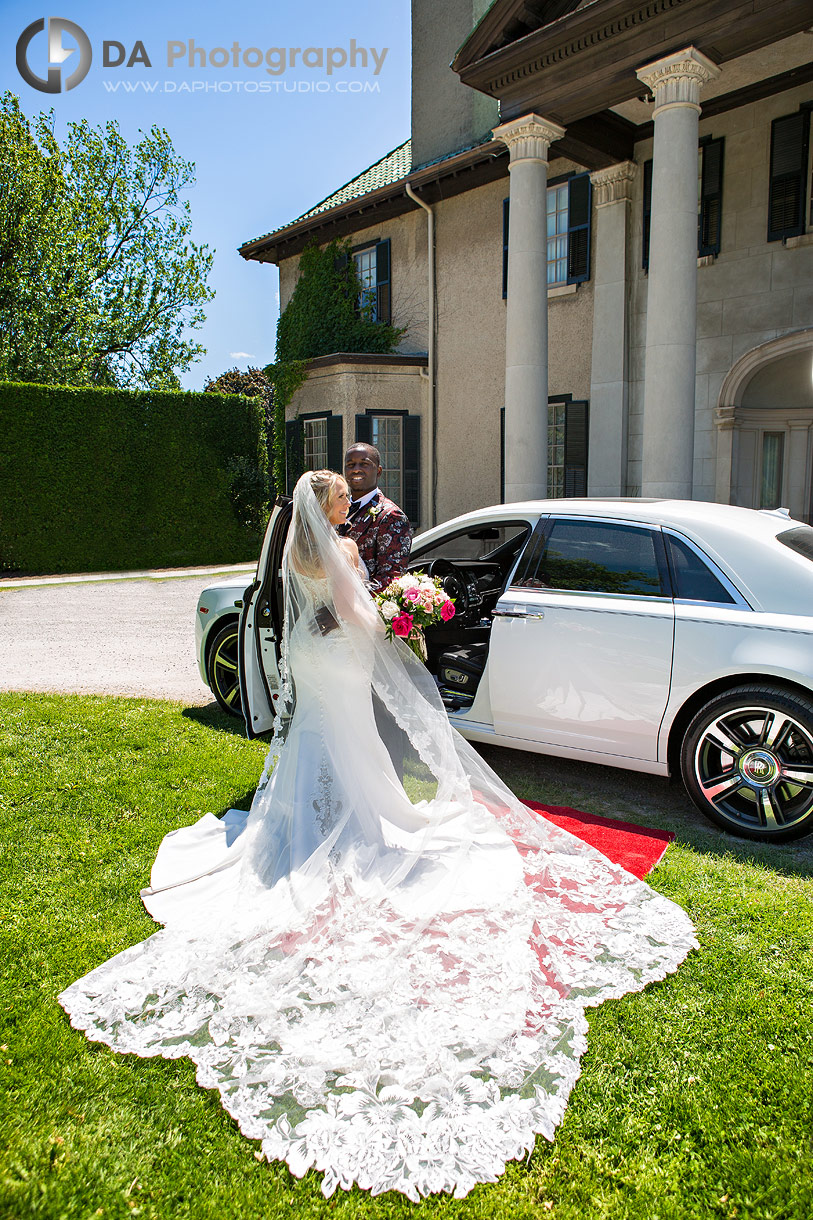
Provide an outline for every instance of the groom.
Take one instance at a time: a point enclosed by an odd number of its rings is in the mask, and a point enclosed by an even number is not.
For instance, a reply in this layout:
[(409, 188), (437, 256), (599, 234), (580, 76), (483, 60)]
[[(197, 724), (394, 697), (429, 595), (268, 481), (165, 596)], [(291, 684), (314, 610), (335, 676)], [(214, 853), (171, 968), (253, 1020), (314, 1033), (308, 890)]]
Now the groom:
[(385, 497), (377, 486), (382, 469), (379, 451), (374, 446), (360, 442), (350, 446), (345, 455), (344, 473), (352, 499), (346, 524), (338, 527), (338, 532), (354, 540), (369, 573), (369, 587), (374, 594), (380, 592), (394, 579), (405, 572), (412, 541), (412, 531), (406, 515), (395, 503)]

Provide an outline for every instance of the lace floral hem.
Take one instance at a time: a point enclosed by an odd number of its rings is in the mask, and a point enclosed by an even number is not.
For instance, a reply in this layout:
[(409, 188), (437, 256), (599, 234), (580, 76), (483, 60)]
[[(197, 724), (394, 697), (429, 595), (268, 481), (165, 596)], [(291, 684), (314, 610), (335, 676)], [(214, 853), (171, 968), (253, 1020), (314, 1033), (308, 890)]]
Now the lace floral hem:
[(218, 1089), (224, 1106), (246, 1136), (260, 1141), (264, 1158), (285, 1161), (296, 1177), (318, 1169), (324, 1195), (356, 1185), (375, 1194), (395, 1189), (413, 1200), (442, 1190), (462, 1199), (476, 1183), (497, 1181), (507, 1162), (529, 1154), (538, 1134), (550, 1140), (561, 1120), (587, 1044), (585, 1008), (642, 988), (674, 971), (697, 941), (683, 911), (619, 869), (609, 889), (607, 871), (575, 857), (553, 888), (536, 852), (525, 859), (525, 884), (500, 909), (439, 916), (421, 931), (421, 950), (415, 953), (414, 922), (389, 904), (369, 905), (340, 883), (328, 903), (294, 931), (276, 933), (263, 926), (243, 927), (237, 942), (163, 931), (106, 963), (59, 996), (75, 1027), (120, 1052), (193, 1060), (201, 1086)]

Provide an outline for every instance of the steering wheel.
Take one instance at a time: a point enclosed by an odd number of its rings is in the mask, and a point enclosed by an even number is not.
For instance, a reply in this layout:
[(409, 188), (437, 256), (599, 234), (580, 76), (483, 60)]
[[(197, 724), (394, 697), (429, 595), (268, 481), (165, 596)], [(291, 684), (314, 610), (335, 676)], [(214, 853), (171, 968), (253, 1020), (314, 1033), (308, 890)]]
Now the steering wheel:
[(430, 562), (427, 569), (427, 575), (440, 577), (444, 590), (450, 598), (454, 599), (456, 616), (464, 616), (470, 608), (470, 601), (467, 583), (464, 576), (453, 562), (441, 557)]

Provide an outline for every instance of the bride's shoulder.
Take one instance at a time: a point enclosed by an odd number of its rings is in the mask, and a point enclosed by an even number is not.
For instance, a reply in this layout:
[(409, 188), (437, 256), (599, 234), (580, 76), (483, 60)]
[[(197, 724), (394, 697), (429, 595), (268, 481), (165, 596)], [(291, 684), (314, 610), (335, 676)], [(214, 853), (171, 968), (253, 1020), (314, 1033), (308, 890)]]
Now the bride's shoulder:
[(348, 559), (356, 566), (358, 566), (359, 551), (356, 542), (352, 539), (348, 537), (343, 537), (338, 539), (340, 549), (344, 552)]

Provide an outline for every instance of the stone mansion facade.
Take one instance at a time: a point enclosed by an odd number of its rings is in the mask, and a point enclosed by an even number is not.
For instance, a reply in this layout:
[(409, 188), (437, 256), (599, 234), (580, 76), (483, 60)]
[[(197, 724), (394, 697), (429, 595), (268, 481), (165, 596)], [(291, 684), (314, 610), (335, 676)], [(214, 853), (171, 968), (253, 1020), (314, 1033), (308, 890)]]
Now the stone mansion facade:
[(810, 130), (813, 107), (813, 1), (787, 0), (773, 7), (734, 0), (505, 0), (412, 0), (412, 137), (292, 224), (241, 246), (242, 257), (278, 264), (283, 308), (296, 283), (299, 254), (308, 242), (348, 236), (366, 297), (380, 318), (408, 328), (398, 352), (390, 356), (337, 353), (315, 360), (289, 411), (289, 476), (305, 466), (340, 466), (342, 449), (354, 439), (373, 440), (384, 454), (384, 486), (421, 528), (481, 505), (554, 495), (677, 496), (763, 507), (786, 506), (797, 520), (810, 521), (813, 498), (813, 234)]

